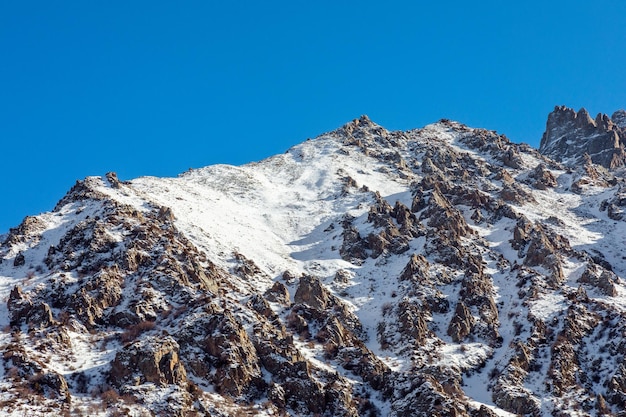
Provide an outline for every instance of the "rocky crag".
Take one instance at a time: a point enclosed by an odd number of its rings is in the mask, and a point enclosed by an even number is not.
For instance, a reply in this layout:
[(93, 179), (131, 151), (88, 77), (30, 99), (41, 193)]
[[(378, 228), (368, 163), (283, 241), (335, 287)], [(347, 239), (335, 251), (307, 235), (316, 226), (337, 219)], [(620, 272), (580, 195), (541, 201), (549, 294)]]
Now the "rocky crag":
[(214, 166), (188, 172), (177, 178), (142, 178), (125, 182), (112, 173), (79, 181), (51, 212), (27, 218), (9, 233), (0, 247), (0, 287), (5, 301), (2, 306), (0, 409), (6, 415), (318, 416), (497, 416), (626, 415), (626, 259), (621, 250), (626, 242), (626, 184), (619, 171), (623, 112), (593, 121), (582, 113), (558, 107), (550, 116), (540, 152), (497, 133), (445, 120), (410, 132), (388, 131), (365, 116), (269, 159), (240, 167)]
[(559, 162), (565, 162), (570, 165), (585, 164), (590, 160), (594, 163), (609, 169), (623, 167), (626, 163), (626, 153), (624, 149), (626, 141), (626, 111), (618, 110), (610, 116), (599, 113), (594, 120), (583, 107), (578, 112), (564, 106), (557, 106), (548, 117), (546, 129), (541, 141), (539, 151)]

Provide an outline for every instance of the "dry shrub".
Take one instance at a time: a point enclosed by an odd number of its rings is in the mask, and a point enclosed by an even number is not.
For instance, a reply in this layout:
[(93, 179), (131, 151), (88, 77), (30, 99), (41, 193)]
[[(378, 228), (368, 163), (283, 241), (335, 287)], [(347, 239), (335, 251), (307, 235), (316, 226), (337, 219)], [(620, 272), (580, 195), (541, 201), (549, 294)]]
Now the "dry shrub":
[(119, 401), (120, 397), (117, 391), (116, 390), (111, 388), (105, 391), (100, 394), (100, 397), (103, 403), (103, 405), (110, 406), (114, 404)]
[(128, 326), (121, 336), (121, 340), (124, 344), (132, 341), (136, 339), (139, 335), (147, 331), (154, 329), (155, 325), (156, 325), (154, 321), (142, 321), (142, 322)]

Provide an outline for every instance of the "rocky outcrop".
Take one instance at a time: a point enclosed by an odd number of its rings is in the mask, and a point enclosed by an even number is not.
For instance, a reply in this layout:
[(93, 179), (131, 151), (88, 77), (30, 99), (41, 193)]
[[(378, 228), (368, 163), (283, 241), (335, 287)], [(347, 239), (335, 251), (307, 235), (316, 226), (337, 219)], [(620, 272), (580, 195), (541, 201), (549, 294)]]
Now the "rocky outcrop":
[(556, 396), (562, 396), (578, 383), (581, 366), (579, 348), (582, 341), (583, 337), (589, 335), (598, 322), (598, 317), (582, 305), (573, 305), (568, 310), (564, 322), (563, 330), (560, 332), (552, 346), (552, 356), (550, 366), (548, 373), (552, 381), (552, 389)]
[(116, 354), (115, 358), (112, 362), (109, 377), (110, 383), (119, 388), (123, 388), (127, 384), (132, 386), (147, 383), (152, 383), (159, 385), (175, 384), (179, 385), (187, 383), (186, 370), (179, 357), (179, 345), (170, 337), (153, 337), (129, 344)]
[(601, 211), (605, 211), (608, 217), (613, 220), (626, 220), (626, 188), (622, 184), (615, 192), (613, 196), (601, 202), (600, 209)]
[(328, 290), (324, 287), (317, 278), (305, 275), (300, 278), (300, 283), (294, 297), (294, 301), (297, 303), (301, 303), (306, 304), (315, 309), (320, 310), (325, 310), (329, 305), (331, 296)]
[(588, 265), (583, 273), (578, 280), (578, 282), (590, 285), (590, 286), (598, 288), (603, 294), (610, 296), (617, 296), (617, 289), (618, 277), (611, 271), (607, 270), (601, 266), (594, 263)]
[(461, 397), (460, 380), (456, 376), (441, 369), (434, 367), (423, 373), (405, 375), (396, 382), (398, 387), (394, 395), (394, 416), (402, 417), (421, 416), (432, 416), (463, 417), (468, 416), (466, 405)]
[(454, 315), (449, 325), (447, 333), (456, 343), (461, 342), (466, 336), (470, 334), (475, 323), (475, 320), (467, 306), (461, 301), (459, 301), (456, 306)]
[(539, 151), (543, 154), (571, 166), (581, 165), (584, 155), (588, 154), (593, 162), (610, 169), (614, 169), (626, 165), (626, 153), (624, 149), (626, 134), (623, 125), (623, 111), (614, 112), (615, 120), (603, 114), (598, 114), (594, 121), (584, 108), (577, 112), (564, 106), (557, 106), (548, 117), (545, 131), (541, 140)]
[(399, 279), (403, 281), (415, 281), (421, 284), (426, 284), (429, 280), (429, 268), (430, 266), (428, 261), (423, 255), (413, 254), (405, 267), (400, 275)]
[[(354, 219), (349, 216), (344, 217), (343, 226), (343, 242), (339, 252), (343, 259), (356, 264), (360, 264), (369, 257), (374, 259), (391, 254), (401, 254), (409, 250), (409, 240), (425, 234), (423, 226), (417, 219), (412, 210), (397, 200), (393, 207), (376, 192), (373, 194), (374, 202), (370, 207), (367, 220), (377, 229), (363, 237), (357, 228), (352, 223)], [(413, 204), (415, 209), (415, 201)]]
[(289, 292), (285, 286), (285, 285), (277, 281), (264, 293), (266, 299), (272, 302), (275, 302), (286, 306), (290, 304), (290, 296)]
[(177, 335), (183, 354), (193, 356), (201, 355), (209, 363), (196, 365), (200, 377), (208, 377), (210, 369), (214, 370), (213, 382), (220, 393), (237, 397), (249, 391), (261, 383), (261, 371), (259, 357), (252, 341), (242, 324), (229, 310), (225, 310), (214, 304), (209, 304), (204, 309), (205, 313), (187, 322)]
[(532, 267), (541, 266), (550, 272), (549, 284), (553, 287), (558, 286), (564, 279), (564, 275), (561, 264), (561, 253), (567, 253), (571, 254), (572, 250), (567, 239), (553, 232), (549, 229), (539, 224), (535, 224), (522, 215), (518, 220), (513, 232), (513, 237), (510, 241), (512, 247), (518, 250), (519, 257), (524, 259), (524, 265)]
[[(39, 234), (46, 228), (45, 223), (38, 218), (33, 216), (27, 216), (18, 227), (10, 229), (9, 233), (4, 243), (6, 245), (13, 245), (23, 243), (28, 243), (33, 244), (39, 241)], [(14, 266), (20, 266), (19, 264)]]
[(5, 347), (3, 357), (5, 369), (16, 384), (26, 387), (34, 394), (41, 395), (51, 398), (61, 398), (63, 402), (67, 404), (71, 402), (71, 396), (68, 384), (64, 377), (56, 372), (46, 369), (45, 364), (31, 358), (20, 344), (16, 343), (12, 343)]
[(545, 190), (549, 188), (553, 188), (557, 186), (557, 181), (553, 174), (547, 168), (544, 164), (540, 164), (529, 174), (529, 178), (534, 181), (532, 181), (532, 186), (537, 189), (541, 190)]
[(369, 257), (369, 243), (360, 235), (358, 228), (353, 225), (354, 217), (347, 215), (342, 220), (343, 231), (342, 235), (343, 241), (339, 251), (342, 258), (343, 259), (354, 264), (359, 265), (366, 259)]
[(398, 306), (399, 331), (404, 336), (408, 336), (418, 345), (424, 345), (427, 341), (426, 337), (430, 332), (427, 326), (426, 317), (429, 315), (423, 309), (416, 305), (411, 303), (407, 300), (402, 300)]

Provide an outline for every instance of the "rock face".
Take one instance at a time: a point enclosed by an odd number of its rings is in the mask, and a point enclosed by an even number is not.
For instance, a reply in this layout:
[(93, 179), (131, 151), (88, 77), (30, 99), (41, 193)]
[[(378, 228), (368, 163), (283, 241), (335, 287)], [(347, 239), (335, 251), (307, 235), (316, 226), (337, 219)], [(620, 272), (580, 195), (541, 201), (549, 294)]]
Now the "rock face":
[(564, 106), (557, 106), (549, 116), (539, 149), (541, 153), (554, 159), (572, 166), (579, 164), (584, 161), (583, 156), (587, 153), (593, 162), (610, 169), (621, 167), (626, 164), (626, 154), (624, 147), (626, 140), (626, 126), (625, 117), (626, 113), (622, 110), (616, 111), (611, 118), (604, 114), (598, 114), (594, 120), (584, 108), (577, 112)]
[(186, 370), (180, 361), (178, 344), (170, 337), (146, 339), (132, 343), (118, 352), (111, 364), (111, 370), (109, 375), (111, 384), (121, 388), (128, 384), (140, 385), (146, 383), (153, 383), (157, 385), (180, 384), (187, 384)]
[(0, 243), (0, 296), (6, 303), (0, 322), (3, 355), (0, 360), (0, 414), (223, 416), (252, 415), (299, 416), (444, 416), (467, 417), (512, 414), (530, 416), (621, 415), (626, 399), (626, 263), (622, 251), (626, 229), (626, 179), (618, 168), (626, 111), (593, 120), (585, 113), (557, 107), (542, 143), (545, 155), (493, 131), (472, 128), (447, 120), (407, 132), (392, 132), (363, 117), (269, 159), (240, 167), (216, 166), (188, 172), (177, 178), (144, 178), (121, 182), (114, 173), (79, 181), (51, 212), (28, 217)]

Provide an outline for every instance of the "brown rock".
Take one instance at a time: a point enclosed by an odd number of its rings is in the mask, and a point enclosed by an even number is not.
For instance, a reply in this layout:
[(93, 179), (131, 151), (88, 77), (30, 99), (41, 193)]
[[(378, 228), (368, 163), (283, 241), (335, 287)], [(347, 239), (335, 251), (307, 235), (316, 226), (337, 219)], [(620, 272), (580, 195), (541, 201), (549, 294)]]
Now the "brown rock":
[(605, 115), (599, 114), (594, 121), (585, 109), (581, 109), (578, 113), (564, 106), (557, 106), (549, 116), (539, 149), (541, 153), (559, 161), (565, 161), (574, 166), (582, 164), (585, 153), (595, 163), (610, 169), (614, 169), (624, 165), (626, 161), (626, 153), (624, 149), (624, 133), (619, 115), (615, 118), (621, 123), (616, 123)]
[(112, 188), (116, 188), (117, 189), (121, 188), (122, 184), (117, 175), (115, 172), (107, 172), (105, 176)]
[(285, 285), (277, 281), (276, 281), (271, 288), (268, 289), (264, 294), (266, 299), (272, 302), (275, 302), (280, 304), (286, 306), (290, 304), (290, 296), (288, 291)]
[(402, 281), (406, 280), (415, 281), (425, 285), (429, 280), (429, 270), (430, 266), (427, 260), (423, 255), (413, 254), (404, 269), (399, 278)]
[(452, 337), (454, 342), (461, 342), (466, 336), (470, 334), (475, 323), (475, 320), (468, 308), (462, 301), (459, 301), (456, 306), (455, 313), (448, 328), (447, 334)]
[(517, 169), (523, 168), (523, 161), (518, 151), (513, 147), (509, 147), (509, 149), (504, 152), (502, 156), (502, 161), (506, 166)]
[(544, 164), (540, 164), (530, 173), (529, 177), (535, 181), (531, 184), (539, 190), (543, 190), (556, 187), (558, 184), (554, 176), (547, 168)]
[(498, 414), (497, 414), (485, 405), (481, 405), (479, 409), (471, 413), (472, 417), (498, 417)]
[(179, 358), (179, 346), (170, 336), (157, 338), (151, 338), (137, 341), (126, 346), (119, 351), (112, 362), (109, 377), (110, 384), (122, 388), (125, 384), (138, 385), (148, 382), (163, 386), (169, 384), (175, 384), (180, 385), (186, 383), (187, 379), (185, 368)]
[(328, 307), (330, 299), (330, 292), (324, 287), (322, 285), (318, 278), (306, 275), (305, 275), (300, 278), (300, 283), (293, 300), (297, 303), (302, 303), (318, 310), (323, 310)]
[(589, 284), (599, 289), (603, 293), (609, 296), (617, 296), (617, 288), (615, 284), (618, 282), (618, 277), (612, 272), (596, 264), (592, 264), (587, 266), (586, 269), (578, 280), (578, 282)]
[(505, 184), (500, 192), (500, 197), (504, 200), (519, 205), (523, 205), (529, 203), (535, 202), (534, 197), (530, 193), (523, 189), (520, 185), (516, 183), (510, 184)]
[(416, 345), (421, 346), (426, 343), (426, 336), (430, 333), (428, 329), (424, 311), (417, 306), (411, 303), (407, 300), (403, 300), (398, 306), (398, 318), (400, 323), (399, 327), (401, 334), (409, 336), (410, 338), (414, 340)]
[(347, 284), (351, 278), (351, 275), (349, 271), (342, 269), (340, 269), (336, 271), (334, 278), (334, 282), (338, 284)]
[(505, 410), (519, 415), (530, 416), (541, 416), (541, 411), (538, 402), (529, 391), (522, 387), (513, 386), (500, 383), (494, 387), (493, 394), (494, 403), (499, 407)]

